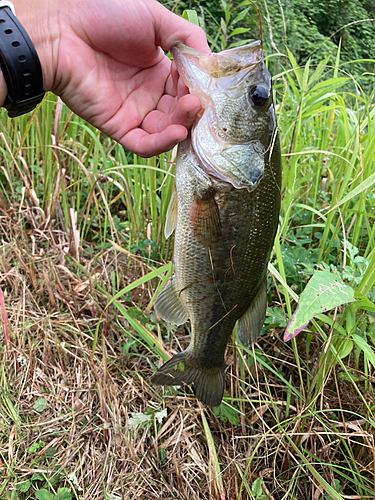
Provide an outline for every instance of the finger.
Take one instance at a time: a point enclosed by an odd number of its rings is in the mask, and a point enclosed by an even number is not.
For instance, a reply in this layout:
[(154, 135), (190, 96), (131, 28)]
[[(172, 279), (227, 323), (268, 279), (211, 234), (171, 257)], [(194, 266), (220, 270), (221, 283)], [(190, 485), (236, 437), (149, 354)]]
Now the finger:
[(177, 97), (178, 99), (185, 95), (189, 93), (189, 89), (185, 84), (182, 79), (183, 78), (179, 78), (177, 88)]
[(170, 74), (167, 78), (165, 86), (165, 93), (174, 96), (180, 97), (185, 94), (189, 93), (189, 89), (184, 83), (178, 72), (177, 66), (173, 60), (170, 69)]
[(176, 78), (175, 75), (174, 77), (172, 66), (171, 69), (171, 73), (168, 77), (166, 81), (165, 88), (165, 93), (167, 94), (175, 97), (177, 95), (178, 83), (178, 73)]
[(168, 114), (163, 117), (159, 126), (163, 128), (171, 124), (180, 124), (188, 128), (190, 128), (194, 121), (197, 115), (202, 108), (200, 99), (195, 95), (191, 94), (187, 94), (179, 98), (176, 106), (172, 113)]
[(161, 98), (158, 103), (155, 111), (159, 111), (163, 114), (168, 114), (173, 112), (176, 107), (178, 102), (177, 98), (170, 95), (164, 94)]
[(177, 90), (179, 79), (180, 81), (180, 76), (178, 72), (177, 66), (174, 60), (171, 65), (171, 78), (172, 76), (173, 83)]
[(185, 139), (188, 133), (187, 129), (181, 125), (171, 125), (159, 133), (150, 134), (141, 129), (134, 129), (126, 134), (119, 142), (127, 149), (142, 157), (151, 157), (170, 150), (178, 143)]
[(207, 42), (207, 39), (204, 30), (197, 26), (174, 14), (160, 4), (158, 4), (159, 8), (159, 15), (157, 29), (156, 33), (159, 38), (157, 42), (164, 50), (170, 50), (172, 44), (179, 41), (197, 50), (207, 53), (211, 52)]
[(189, 129), (193, 124), (197, 116), (201, 109), (201, 104), (199, 99), (197, 96), (188, 94), (179, 99), (177, 103), (175, 99), (170, 96), (164, 96), (159, 102), (158, 109), (149, 113), (142, 122), (141, 128), (149, 133), (161, 132), (171, 125), (181, 125)]

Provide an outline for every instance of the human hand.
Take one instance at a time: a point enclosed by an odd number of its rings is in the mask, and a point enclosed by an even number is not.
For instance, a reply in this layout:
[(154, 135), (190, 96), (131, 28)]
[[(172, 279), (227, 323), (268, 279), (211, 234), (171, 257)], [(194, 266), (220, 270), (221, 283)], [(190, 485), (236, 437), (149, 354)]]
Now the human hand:
[(60, 3), (53, 0), (13, 0), (18, 18), (25, 28), (37, 49), (42, 65), (45, 90), (50, 90), (61, 97), (70, 109), (133, 152), (141, 156), (151, 156), (170, 149), (187, 136), (188, 131), (201, 107), (198, 97), (189, 94), (186, 88), (171, 69), (171, 62), (161, 49), (168, 50), (174, 42), (181, 41), (187, 45), (207, 53), (210, 52), (203, 30), (170, 12), (155, 0), (66, 0)]

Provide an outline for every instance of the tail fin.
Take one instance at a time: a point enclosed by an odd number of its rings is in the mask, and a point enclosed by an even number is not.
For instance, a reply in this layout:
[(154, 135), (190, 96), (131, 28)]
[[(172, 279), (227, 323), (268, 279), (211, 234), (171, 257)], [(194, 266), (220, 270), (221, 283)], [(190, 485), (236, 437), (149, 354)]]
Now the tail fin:
[(207, 406), (215, 407), (220, 405), (222, 399), (224, 387), (224, 367), (209, 369), (200, 368), (191, 364), (186, 350), (175, 356), (162, 366), (152, 378), (151, 382), (157, 385), (163, 385), (170, 386), (179, 385), (183, 382), (187, 384), (194, 384), (194, 392), (197, 399)]

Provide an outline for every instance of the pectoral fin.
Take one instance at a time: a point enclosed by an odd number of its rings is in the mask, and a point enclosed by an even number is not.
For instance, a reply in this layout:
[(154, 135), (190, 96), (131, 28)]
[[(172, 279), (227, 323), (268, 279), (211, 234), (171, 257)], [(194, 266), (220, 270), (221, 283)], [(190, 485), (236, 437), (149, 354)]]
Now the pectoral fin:
[(180, 325), (186, 322), (188, 318), (188, 316), (182, 303), (179, 296), (179, 292), (176, 285), (176, 279), (174, 274), (171, 279), (158, 295), (156, 299), (154, 307), (157, 313), (163, 320), (176, 325)]
[(176, 229), (177, 223), (177, 194), (176, 190), (175, 190), (172, 195), (170, 201), (167, 211), (166, 215), (166, 219), (164, 231), (165, 238), (168, 239), (174, 231)]
[(215, 248), (221, 240), (221, 224), (219, 210), (215, 200), (213, 191), (209, 190), (201, 197), (197, 194), (194, 195), (194, 201), (189, 209), (190, 225), (191, 231), (198, 242), (205, 248)]
[(266, 285), (266, 280), (264, 280), (257, 294), (248, 309), (238, 321), (237, 332), (238, 338), (245, 347), (249, 347), (256, 341), (260, 334), (263, 326), (266, 313), (267, 304)]

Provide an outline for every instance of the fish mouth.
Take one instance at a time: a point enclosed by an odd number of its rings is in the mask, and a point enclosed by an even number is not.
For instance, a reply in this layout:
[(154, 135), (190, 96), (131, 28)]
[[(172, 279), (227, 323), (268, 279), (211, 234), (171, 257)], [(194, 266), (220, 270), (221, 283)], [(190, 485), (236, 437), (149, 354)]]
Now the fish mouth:
[(175, 43), (171, 48), (171, 53), (178, 70), (179, 75), (184, 83), (189, 89), (191, 93), (196, 95), (200, 98), (203, 108), (208, 108), (210, 99), (208, 94), (209, 89), (213, 87), (236, 95), (241, 92), (247, 80), (263, 63), (263, 51), (261, 41), (255, 41), (253, 43), (215, 53), (207, 54), (191, 48), (180, 42)]
[(217, 53), (206, 54), (186, 46), (182, 42), (177, 42), (172, 46), (171, 51), (173, 57), (177, 62), (179, 69), (183, 59), (188, 61), (192, 65), (201, 69), (208, 75), (214, 78), (221, 78), (236, 74), (246, 69), (250, 70), (263, 61), (263, 53), (261, 41), (256, 41), (243, 46), (230, 49)]

